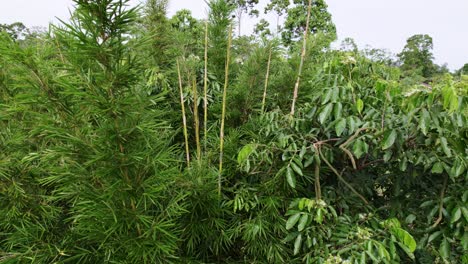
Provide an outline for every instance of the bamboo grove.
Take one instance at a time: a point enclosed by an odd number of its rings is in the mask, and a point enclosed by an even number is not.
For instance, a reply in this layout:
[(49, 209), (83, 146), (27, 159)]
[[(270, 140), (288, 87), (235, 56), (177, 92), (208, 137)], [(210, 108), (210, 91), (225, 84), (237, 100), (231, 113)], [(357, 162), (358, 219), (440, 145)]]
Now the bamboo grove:
[(0, 32), (0, 263), (468, 263), (468, 193), (467, 106), (468, 78), (463, 71), (453, 74), (434, 64), (409, 64), (411, 41), (429, 41), (425, 36), (409, 40), (398, 61), (377, 50), (360, 50), (348, 39), (339, 50), (330, 48), (337, 35), (324, 1), (271, 1), (266, 11), (285, 16), (285, 23), (272, 33), (264, 20), (251, 36), (236, 34), (236, 19), (232, 14), (253, 13), (256, 1), (210, 0), (206, 20), (196, 20), (187, 9), (167, 17), (168, 0), (150, 0), (138, 7), (130, 7), (127, 0), (74, 0), (76, 7), (70, 20), (51, 26), (48, 31), (21, 37), (6, 30)]

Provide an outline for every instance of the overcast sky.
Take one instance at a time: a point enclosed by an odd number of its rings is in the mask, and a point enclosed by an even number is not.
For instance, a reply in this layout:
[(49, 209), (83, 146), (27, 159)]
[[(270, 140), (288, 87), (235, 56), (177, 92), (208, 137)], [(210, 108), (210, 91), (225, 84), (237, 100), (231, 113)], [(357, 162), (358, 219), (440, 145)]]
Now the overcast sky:
[[(329, 10), (337, 27), (339, 39), (351, 37), (362, 47), (369, 45), (374, 48), (381, 48), (396, 53), (402, 50), (407, 38), (415, 34), (428, 34), (434, 39), (434, 53), (437, 64), (447, 63), (450, 69), (459, 69), (463, 64), (468, 63), (468, 0), (340, 0), (326, 0), (329, 6)], [(0, 0), (0, 23), (9, 23), (20, 21), (29, 27), (36, 26), (47, 27), (49, 22), (57, 23), (56, 17), (63, 19), (68, 19), (70, 10), (73, 6), (71, 0)], [(170, 0), (169, 15), (173, 15), (178, 10), (183, 8), (190, 9), (196, 18), (205, 18), (207, 13), (207, 7), (204, 0)], [(251, 31), (255, 22), (247, 18), (243, 22), (242, 31), (245, 35)], [(269, 0), (260, 0), (262, 7)], [(137, 4), (141, 0), (133, 0), (132, 3)], [(271, 16), (272, 23), (277, 20)]]

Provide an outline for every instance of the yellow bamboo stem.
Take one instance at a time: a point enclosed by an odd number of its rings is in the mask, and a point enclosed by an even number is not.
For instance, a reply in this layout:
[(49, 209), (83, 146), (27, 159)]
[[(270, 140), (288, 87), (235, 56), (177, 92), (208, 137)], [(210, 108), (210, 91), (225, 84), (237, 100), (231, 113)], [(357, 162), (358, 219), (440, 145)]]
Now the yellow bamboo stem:
[(190, 165), (190, 158), (188, 140), (187, 126), (184, 101), (183, 90), (182, 80), (180, 70), (179, 60), (177, 59), (176, 64), (177, 62), (177, 66), (179, 85), (180, 98), (182, 113), (183, 129), (185, 141), (186, 158), (187, 162), (187, 167), (191, 166)]
[(267, 70), (265, 78), (265, 82), (263, 94), (262, 103), (261, 112), (263, 113), (265, 108), (267, 92), (267, 89), (269, 80), (270, 68), (272, 53), (272, 47), (270, 47), (268, 59), (267, 66)]
[(199, 123), (198, 104), (198, 91), (196, 82), (196, 78), (197, 77), (193, 76), (192, 84), (193, 94), (193, 111), (194, 115), (195, 131), (195, 135), (197, 154), (197, 160), (200, 161), (201, 155), (200, 133), (199, 128)]
[(307, 40), (308, 33), (309, 29), (310, 18), (311, 12), (312, 0), (309, 0), (308, 6), (308, 10), (306, 24), (306, 28), (304, 32), (303, 45), (301, 55), (300, 65), (299, 66), (297, 78), (294, 89), (293, 98), (290, 115), (292, 116), (290, 117), (294, 116), (295, 112), (295, 105), (297, 100), (299, 88), (300, 80), (301, 79), (303, 66), (306, 52)]
[(205, 24), (205, 41), (204, 62), (204, 151), (206, 151), (207, 147), (207, 130), (208, 112), (208, 108), (207, 87), (207, 83), (208, 75), (207, 77), (208, 67), (208, 21), (206, 21)]
[(218, 194), (220, 198), (221, 196), (222, 171), (223, 166), (223, 162), (224, 140), (224, 128), (225, 122), (226, 102), (227, 92), (229, 72), (230, 56), (230, 51), (232, 40), (232, 24), (230, 25), (228, 36), (228, 40), (227, 53), (225, 69), (225, 79), (223, 92), (222, 105), (221, 125), (220, 130), (220, 154), (219, 163), (218, 186)]

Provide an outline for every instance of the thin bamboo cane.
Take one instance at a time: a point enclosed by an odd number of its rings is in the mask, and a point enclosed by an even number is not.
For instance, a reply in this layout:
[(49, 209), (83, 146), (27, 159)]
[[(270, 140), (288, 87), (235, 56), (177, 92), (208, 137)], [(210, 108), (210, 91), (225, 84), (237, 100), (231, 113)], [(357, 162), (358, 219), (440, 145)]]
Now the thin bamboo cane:
[(300, 81), (302, 75), (302, 71), (304, 62), (305, 55), (306, 53), (307, 39), (309, 28), (310, 18), (311, 12), (312, 0), (309, 0), (308, 6), (308, 10), (306, 24), (306, 28), (304, 32), (303, 45), (301, 55), (300, 66), (299, 64), (298, 74), (294, 89), (293, 98), (291, 109), (291, 114), (290, 112), (291, 117), (294, 116), (295, 112), (295, 105), (297, 100)]
[(265, 108), (266, 99), (267, 93), (267, 89), (269, 80), (270, 68), (272, 53), (272, 47), (270, 47), (268, 59), (267, 66), (267, 70), (265, 79), (265, 83), (264, 88), (262, 102), (261, 112), (263, 113)]
[(320, 177), (320, 164), (316, 163), (315, 168), (315, 182), (316, 198), (317, 202), (319, 200), (321, 200), (321, 194)]
[(204, 151), (208, 150), (207, 149), (207, 129), (208, 113), (208, 109), (207, 88), (207, 83), (208, 75), (207, 77), (208, 67), (208, 21), (206, 21), (205, 24), (205, 41), (204, 62)]
[(177, 62), (177, 66), (179, 85), (180, 98), (182, 113), (183, 129), (185, 141), (186, 158), (187, 162), (187, 167), (191, 166), (190, 165), (190, 158), (188, 140), (187, 126), (185, 110), (182, 81), (180, 70), (179, 60), (177, 59), (176, 64)]
[(194, 115), (195, 131), (196, 148), (197, 152), (197, 160), (200, 161), (201, 155), (200, 133), (199, 128), (199, 123), (198, 104), (198, 91), (196, 82), (196, 78), (197, 77), (193, 76), (192, 84), (193, 94), (193, 111)]
[(220, 130), (220, 154), (219, 163), (218, 186), (218, 194), (220, 198), (221, 196), (222, 171), (223, 166), (223, 162), (224, 140), (224, 128), (225, 122), (226, 102), (227, 92), (229, 72), (230, 56), (230, 52), (232, 41), (232, 24), (230, 25), (228, 36), (228, 40), (227, 53), (225, 69), (225, 79), (223, 92), (222, 105), (221, 125)]

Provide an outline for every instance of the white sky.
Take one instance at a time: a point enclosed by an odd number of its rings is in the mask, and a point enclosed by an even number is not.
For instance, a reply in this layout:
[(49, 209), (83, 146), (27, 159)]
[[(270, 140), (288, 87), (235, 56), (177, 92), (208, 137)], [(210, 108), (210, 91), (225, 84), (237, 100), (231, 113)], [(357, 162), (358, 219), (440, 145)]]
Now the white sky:
[[(468, 0), (333, 0), (326, 0), (329, 6), (329, 10), (337, 27), (339, 38), (352, 37), (362, 47), (369, 45), (374, 48), (382, 48), (397, 53), (402, 50), (407, 38), (415, 34), (429, 34), (434, 39), (434, 53), (437, 64), (447, 63), (450, 69), (459, 69), (463, 64), (468, 63)], [(0, 0), (0, 23), (9, 23), (20, 21), (29, 27), (34, 26), (40, 26), (47, 27), (49, 22), (57, 22), (56, 17), (66, 20), (69, 16), (69, 11), (72, 7), (72, 0)], [(173, 15), (178, 10), (183, 8), (190, 9), (196, 18), (206, 18), (207, 8), (205, 0), (170, 0), (169, 15)], [(251, 32), (255, 21), (244, 16), (242, 32), (246, 33)], [(271, 23), (276, 26), (276, 17), (270, 17)], [(260, 0), (262, 7), (269, 0)], [(142, 0), (133, 0), (132, 3), (137, 4)]]

